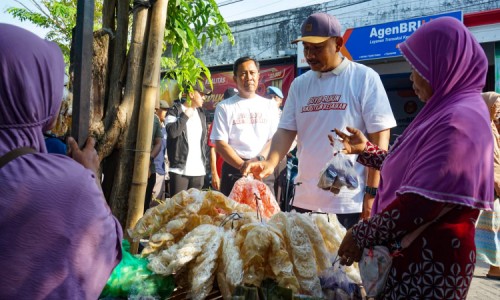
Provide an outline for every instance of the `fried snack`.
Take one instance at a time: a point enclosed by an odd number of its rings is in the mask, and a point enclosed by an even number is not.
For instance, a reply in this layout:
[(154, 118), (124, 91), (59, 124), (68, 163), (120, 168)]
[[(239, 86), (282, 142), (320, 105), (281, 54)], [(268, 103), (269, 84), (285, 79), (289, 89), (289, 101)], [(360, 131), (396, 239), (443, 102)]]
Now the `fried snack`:
[[(237, 180), (234, 185), (229, 197), (230, 198), (240, 203), (246, 204), (259, 212), (266, 220), (281, 210), (274, 196), (267, 185), (261, 181), (253, 179), (250, 175), (249, 177), (243, 177)], [(255, 199), (257, 195), (259, 199)]]
[(163, 215), (166, 210), (168, 210), (167, 201), (165, 204), (161, 204), (147, 210), (141, 219), (139, 219), (133, 229), (128, 231), (130, 237), (137, 241), (141, 238), (147, 237), (151, 234), (159, 229), (163, 224)]
[(279, 212), (277, 214), (273, 215), (269, 221), (268, 220), (268, 224), (272, 224), (282, 232), (282, 235), (286, 237), (286, 230), (288, 214), (289, 213)]
[[(336, 215), (332, 214), (313, 214), (312, 217), (320, 232), (325, 242), (325, 245), (330, 254), (330, 256), (335, 257), (337, 253), (344, 236), (345, 236), (346, 230), (338, 221)], [(354, 263), (353, 265), (345, 267), (345, 271), (347, 276), (354, 282), (360, 284), (361, 280), (358, 264)]]
[(232, 293), (235, 287), (242, 284), (243, 278), (243, 261), (242, 261), (239, 249), (236, 247), (235, 238), (235, 233), (232, 229), (224, 232), (223, 236), (223, 240), (220, 269), (224, 275), (225, 283), (226, 281)]
[(256, 211), (247, 205), (239, 203), (217, 191), (210, 190), (206, 192), (205, 197), (207, 198), (211, 207), (216, 208), (218, 213), (228, 214), (236, 212), (242, 213), (245, 212), (254, 212)]
[(294, 270), (302, 291), (300, 292), (317, 297), (322, 297), (322, 293), (315, 260), (313, 253), (313, 248), (310, 240), (307, 234), (303, 228), (296, 223), (294, 214), (288, 214), (287, 217), (286, 233), (291, 251), (292, 261), (294, 265)]
[(242, 251), (243, 245), (245, 241), (246, 237), (251, 230), (257, 226), (261, 226), (263, 225), (259, 222), (251, 222), (253, 223), (248, 223), (241, 226), (239, 230), (237, 232), (235, 240), (236, 247)]
[(318, 272), (319, 273), (323, 272), (331, 266), (329, 255), (326, 248), (325, 243), (321, 234), (318, 228), (314, 223), (310, 215), (306, 214), (292, 213), (292, 215), (295, 215), (295, 220), (298, 225), (302, 227), (308, 236), (311, 243), (313, 247), (314, 253), (316, 260), (316, 264)]
[(251, 223), (259, 223), (259, 221), (256, 212), (244, 212), (242, 213), (234, 213), (227, 215), (224, 216), (220, 223), (222, 227), (223, 227), (227, 230), (233, 230), (237, 232), (243, 225)]
[(194, 264), (189, 272), (189, 276), (191, 284), (190, 294), (190, 298), (197, 300), (203, 300), (211, 291), (213, 287), (213, 283), (218, 265), (218, 258), (221, 252), (221, 244), (223, 232), (223, 228), (218, 228), (214, 235), (212, 235), (208, 242), (204, 244), (202, 253), (194, 260)]
[(312, 216), (313, 220), (317, 226), (322, 236), (325, 243), (327, 250), (332, 254), (337, 252), (344, 235), (345, 235), (345, 231), (339, 231), (333, 224), (333, 222), (329, 222), (328, 219), (332, 220), (333, 216), (337, 220), (336, 215), (314, 214)]
[(163, 224), (171, 220), (173, 216), (177, 215), (181, 211), (196, 199), (186, 191), (182, 191), (170, 198), (166, 199), (164, 203), (156, 206), (147, 210), (141, 219), (139, 219), (133, 229), (128, 231), (130, 237), (137, 241), (141, 238), (147, 238), (153, 233), (160, 229)]
[[(261, 286), (260, 285), (265, 276), (266, 260), (267, 255), (270, 244), (271, 244), (269, 231), (264, 224), (257, 224), (257, 226), (253, 226), (246, 236), (242, 246), (240, 249), (243, 262), (243, 268), (244, 272), (243, 279), (243, 283), (247, 285)], [(242, 229), (246, 226), (245, 224)]]
[(290, 259), (289, 254), (286, 248), (286, 245), (284, 237), (278, 229), (272, 226), (268, 226), (270, 237), (271, 244), (268, 258), (268, 262), (274, 276), (273, 277), (278, 283), (278, 285), (282, 287), (291, 289), (295, 293), (299, 291), (300, 287), (297, 279), (294, 273), (294, 267)]
[(171, 233), (167, 232), (166, 225), (159, 230), (159, 231), (152, 235), (148, 242), (148, 246), (145, 247), (141, 253), (141, 257), (145, 257), (149, 255), (154, 254), (171, 246), (175, 243), (174, 237)]
[(177, 271), (187, 263), (194, 259), (203, 251), (203, 247), (217, 231), (217, 227), (210, 224), (202, 224), (187, 234), (176, 244), (150, 259), (148, 266), (152, 271), (158, 274), (169, 275)]

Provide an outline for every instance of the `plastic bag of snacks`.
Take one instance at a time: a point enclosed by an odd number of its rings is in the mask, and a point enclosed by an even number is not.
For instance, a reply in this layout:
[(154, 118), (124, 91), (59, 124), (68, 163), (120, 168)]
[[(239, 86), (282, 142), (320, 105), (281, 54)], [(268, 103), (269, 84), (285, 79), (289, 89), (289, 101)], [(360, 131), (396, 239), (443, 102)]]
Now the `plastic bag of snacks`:
[(347, 156), (334, 147), (334, 151), (333, 158), (328, 162), (320, 173), (320, 178), (318, 182), (317, 186), (325, 190), (329, 190), (335, 194), (339, 193), (341, 188), (345, 186), (349, 189), (356, 189), (359, 185), (358, 177), (356, 171), (355, 171), (353, 162), (349, 160)]
[(173, 276), (163, 276), (155, 274), (147, 268), (148, 260), (145, 258), (136, 257), (129, 252), (130, 246), (128, 240), (123, 240), (122, 247), (122, 251), (123, 255), (122, 260), (114, 269), (99, 298), (100, 299), (125, 298), (148, 297), (152, 299), (164, 299), (170, 296), (174, 289), (175, 285)]
[(252, 175), (240, 178), (236, 181), (230, 194), (228, 197), (240, 203), (246, 204), (256, 210), (256, 211), (267, 219), (281, 210), (274, 196), (269, 188), (266, 184), (259, 180), (254, 179)]

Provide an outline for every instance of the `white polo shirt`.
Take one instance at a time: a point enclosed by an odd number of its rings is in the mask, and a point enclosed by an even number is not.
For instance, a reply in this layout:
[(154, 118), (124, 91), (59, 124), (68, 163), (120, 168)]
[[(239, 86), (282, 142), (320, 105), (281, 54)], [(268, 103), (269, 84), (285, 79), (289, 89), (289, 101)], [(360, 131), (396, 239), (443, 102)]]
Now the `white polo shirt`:
[(279, 125), (280, 128), (297, 131), (298, 150), (297, 154), (299, 162), (298, 173), (295, 182), (302, 182), (296, 188), (294, 206), (315, 211), (319, 210), (332, 213), (354, 213), (361, 212), (366, 180), (366, 168), (354, 161), (358, 158), (354, 155), (347, 156), (354, 162), (359, 178), (359, 187), (353, 191), (343, 187), (338, 195), (323, 190), (317, 187), (320, 172), (325, 165), (332, 157), (332, 148), (327, 137), (335, 127), (345, 132), (346, 126), (358, 128), (365, 134), (376, 132), (397, 126), (385, 91), (379, 76), (376, 72), (367, 67), (344, 58), (341, 64), (333, 71), (324, 73), (309, 71), (295, 79), (292, 83)]

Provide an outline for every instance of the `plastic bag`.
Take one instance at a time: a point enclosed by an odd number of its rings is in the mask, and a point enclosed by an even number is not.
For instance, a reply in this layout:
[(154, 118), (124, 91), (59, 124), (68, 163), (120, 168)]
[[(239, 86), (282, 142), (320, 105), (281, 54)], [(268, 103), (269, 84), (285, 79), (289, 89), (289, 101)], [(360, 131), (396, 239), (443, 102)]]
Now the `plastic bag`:
[(343, 300), (362, 299), (361, 292), (359, 285), (357, 284), (348, 277), (346, 271), (346, 267), (341, 266), (338, 259), (334, 259), (332, 266), (323, 272), (320, 276), (320, 280), (321, 286), (325, 295), (326, 299)]
[(269, 188), (266, 184), (259, 180), (254, 179), (252, 175), (238, 179), (235, 183), (229, 197), (230, 198), (240, 203), (246, 204), (252, 208), (256, 209), (257, 213), (268, 219), (273, 215), (279, 212), (280, 208), (274, 196)]
[(372, 248), (366, 248), (363, 250), (363, 254), (359, 264), (360, 273), (363, 285), (366, 291), (367, 297), (377, 297), (382, 293), (385, 287), (387, 278), (392, 264), (392, 257), (387, 247), (383, 246), (375, 246)]
[(150, 297), (147, 299), (163, 299), (169, 297), (175, 288), (174, 278), (171, 276), (163, 276), (155, 274), (147, 268), (148, 260), (144, 258), (136, 257), (129, 252), (130, 246), (128, 240), (123, 240), (122, 247), (122, 251), (123, 255), (122, 260), (115, 268), (109, 278), (99, 298), (100, 299), (122, 297), (131, 299), (139, 297)]
[(320, 178), (318, 182), (317, 186), (325, 190), (329, 190), (335, 194), (339, 193), (341, 188), (345, 186), (349, 189), (356, 189), (359, 185), (358, 177), (356, 171), (355, 171), (353, 162), (347, 158), (347, 156), (340, 152), (333, 155), (333, 157), (326, 165), (320, 174)]

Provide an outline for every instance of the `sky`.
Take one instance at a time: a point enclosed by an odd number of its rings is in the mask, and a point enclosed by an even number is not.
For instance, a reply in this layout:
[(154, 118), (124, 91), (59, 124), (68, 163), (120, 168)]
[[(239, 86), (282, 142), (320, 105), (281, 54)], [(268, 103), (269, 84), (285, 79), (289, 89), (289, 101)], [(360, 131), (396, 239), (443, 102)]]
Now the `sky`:
[[(259, 16), (290, 9), (300, 7), (312, 5), (320, 3), (328, 2), (331, 0), (216, 0), (216, 3), (220, 5), (219, 10), (227, 22)], [(230, 3), (232, 4), (225, 4)]]
[[(221, 13), (227, 22), (259, 16), (272, 13), (279, 11), (326, 2), (330, 0), (216, 0), (216, 4), (223, 5), (219, 7)], [(22, 7), (19, 3), (13, 0), (0, 0), (0, 22), (12, 24), (22, 27), (44, 38), (48, 30), (38, 27), (30, 22), (26, 21), (22, 22), (14, 18), (9, 14), (5, 12), (8, 7)], [(29, 0), (19, 0), (29, 7), (33, 7)]]
[[(28, 21), (21, 22), (10, 15), (9, 13), (5, 12), (9, 7), (23, 7), (19, 3), (13, 0), (0, 0), (0, 23), (5, 23), (12, 24), (18, 26), (35, 33), (41, 37), (44, 38), (48, 30), (37, 26), (32, 23)], [(30, 5), (30, 1), (24, 0), (20, 1), (29, 7), (33, 7), (31, 3)]]

